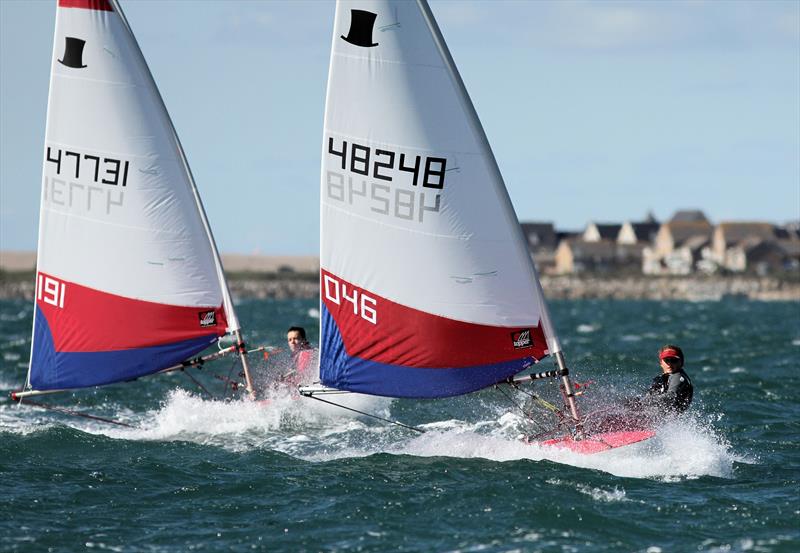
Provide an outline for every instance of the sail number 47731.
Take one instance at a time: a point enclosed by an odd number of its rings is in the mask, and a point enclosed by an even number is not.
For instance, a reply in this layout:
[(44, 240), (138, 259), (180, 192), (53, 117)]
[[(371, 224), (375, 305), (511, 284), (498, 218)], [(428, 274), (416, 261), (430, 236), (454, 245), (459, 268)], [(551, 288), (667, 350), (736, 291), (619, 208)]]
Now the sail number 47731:
[(344, 306), (345, 302), (352, 304), (353, 314), (359, 316), (363, 319), (372, 324), (377, 324), (377, 303), (376, 299), (363, 292), (359, 292), (358, 288), (341, 281), (330, 275), (323, 275), (323, 286), (325, 298), (334, 304)]

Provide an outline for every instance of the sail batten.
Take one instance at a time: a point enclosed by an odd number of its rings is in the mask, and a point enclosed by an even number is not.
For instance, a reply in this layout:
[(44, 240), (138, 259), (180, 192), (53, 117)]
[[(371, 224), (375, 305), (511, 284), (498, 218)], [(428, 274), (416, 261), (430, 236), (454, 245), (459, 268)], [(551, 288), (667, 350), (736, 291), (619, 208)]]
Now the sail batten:
[(34, 325), (27, 386), (40, 390), (72, 389), (134, 379), (176, 365), (205, 349), (228, 331), (239, 328), (208, 222), (180, 142), (142, 53), (116, 0), (58, 0), (43, 165)]
[(322, 308), (320, 374), (323, 385), (358, 392), (399, 397), (437, 397), (467, 393), (503, 380), (539, 361), (556, 344), (536, 275), (497, 164), (466, 90), (426, 3), (385, 0), (338, 1), (334, 27), (322, 149), (321, 200), (321, 292)]

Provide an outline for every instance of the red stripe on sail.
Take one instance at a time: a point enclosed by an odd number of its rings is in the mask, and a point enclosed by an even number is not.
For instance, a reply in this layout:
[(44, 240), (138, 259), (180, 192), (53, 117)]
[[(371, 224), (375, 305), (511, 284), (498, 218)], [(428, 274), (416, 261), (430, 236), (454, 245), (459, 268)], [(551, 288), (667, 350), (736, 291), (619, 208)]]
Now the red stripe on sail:
[(451, 368), (492, 364), (533, 357), (538, 360), (546, 355), (547, 345), (540, 325), (532, 327), (500, 327), (459, 321), (417, 310), (394, 302), (356, 286), (322, 269), (321, 295), (326, 307), (335, 320), (348, 355), (380, 363), (419, 368)]
[(113, 11), (113, 10), (108, 0), (59, 0), (58, 5), (59, 7), (68, 8), (78, 8), (102, 11)]
[(163, 345), (209, 335), (223, 336), (226, 332), (227, 320), (222, 306), (194, 307), (170, 305), (128, 298), (104, 292), (39, 273), (37, 280), (37, 304), (47, 320), (52, 334), (55, 350), (59, 352), (100, 352)]

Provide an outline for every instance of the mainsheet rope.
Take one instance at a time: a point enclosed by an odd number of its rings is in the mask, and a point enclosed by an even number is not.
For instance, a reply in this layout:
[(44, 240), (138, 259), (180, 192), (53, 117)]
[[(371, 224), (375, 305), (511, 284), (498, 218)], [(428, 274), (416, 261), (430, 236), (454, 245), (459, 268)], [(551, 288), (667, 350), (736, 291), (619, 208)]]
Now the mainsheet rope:
[(357, 413), (369, 417), (386, 422), (421, 433), (425, 433), (427, 430), (405, 424), (398, 421), (385, 418), (372, 414), (368, 413), (336, 403), (316, 397), (313, 395), (309, 395), (310, 398), (331, 405)]
[(18, 404), (23, 404), (30, 405), (57, 412), (64, 414), (85, 418), (98, 421), (116, 425), (131, 428), (135, 428), (133, 425), (103, 417), (88, 414), (56, 406), (46, 404), (27, 399), (18, 399)]
[(537, 438), (555, 433), (558, 429), (564, 425), (564, 418), (563, 411), (557, 408), (556, 406), (540, 397), (534, 393), (524, 390), (514, 383), (508, 383), (514, 388), (530, 398), (544, 408), (552, 412), (559, 419), (554, 429), (545, 429), (544, 425), (538, 422), (530, 413), (525, 410), (523, 406), (519, 404), (502, 388), (500, 384), (495, 385), (495, 389), (499, 392), (515, 407), (520, 410), (525, 418), (537, 426), (542, 431), (532, 437)]
[(212, 399), (217, 399), (209, 390), (188, 371), (183, 370), (183, 373), (198, 387)]

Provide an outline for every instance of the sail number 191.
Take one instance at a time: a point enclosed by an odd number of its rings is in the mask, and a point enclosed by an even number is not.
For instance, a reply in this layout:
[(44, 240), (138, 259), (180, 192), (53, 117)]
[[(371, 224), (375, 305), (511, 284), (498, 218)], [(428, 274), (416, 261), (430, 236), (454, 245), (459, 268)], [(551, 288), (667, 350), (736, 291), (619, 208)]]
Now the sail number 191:
[(37, 300), (41, 301), (54, 307), (63, 308), (65, 299), (66, 285), (65, 283), (51, 277), (39, 273), (37, 279), (36, 288)]

